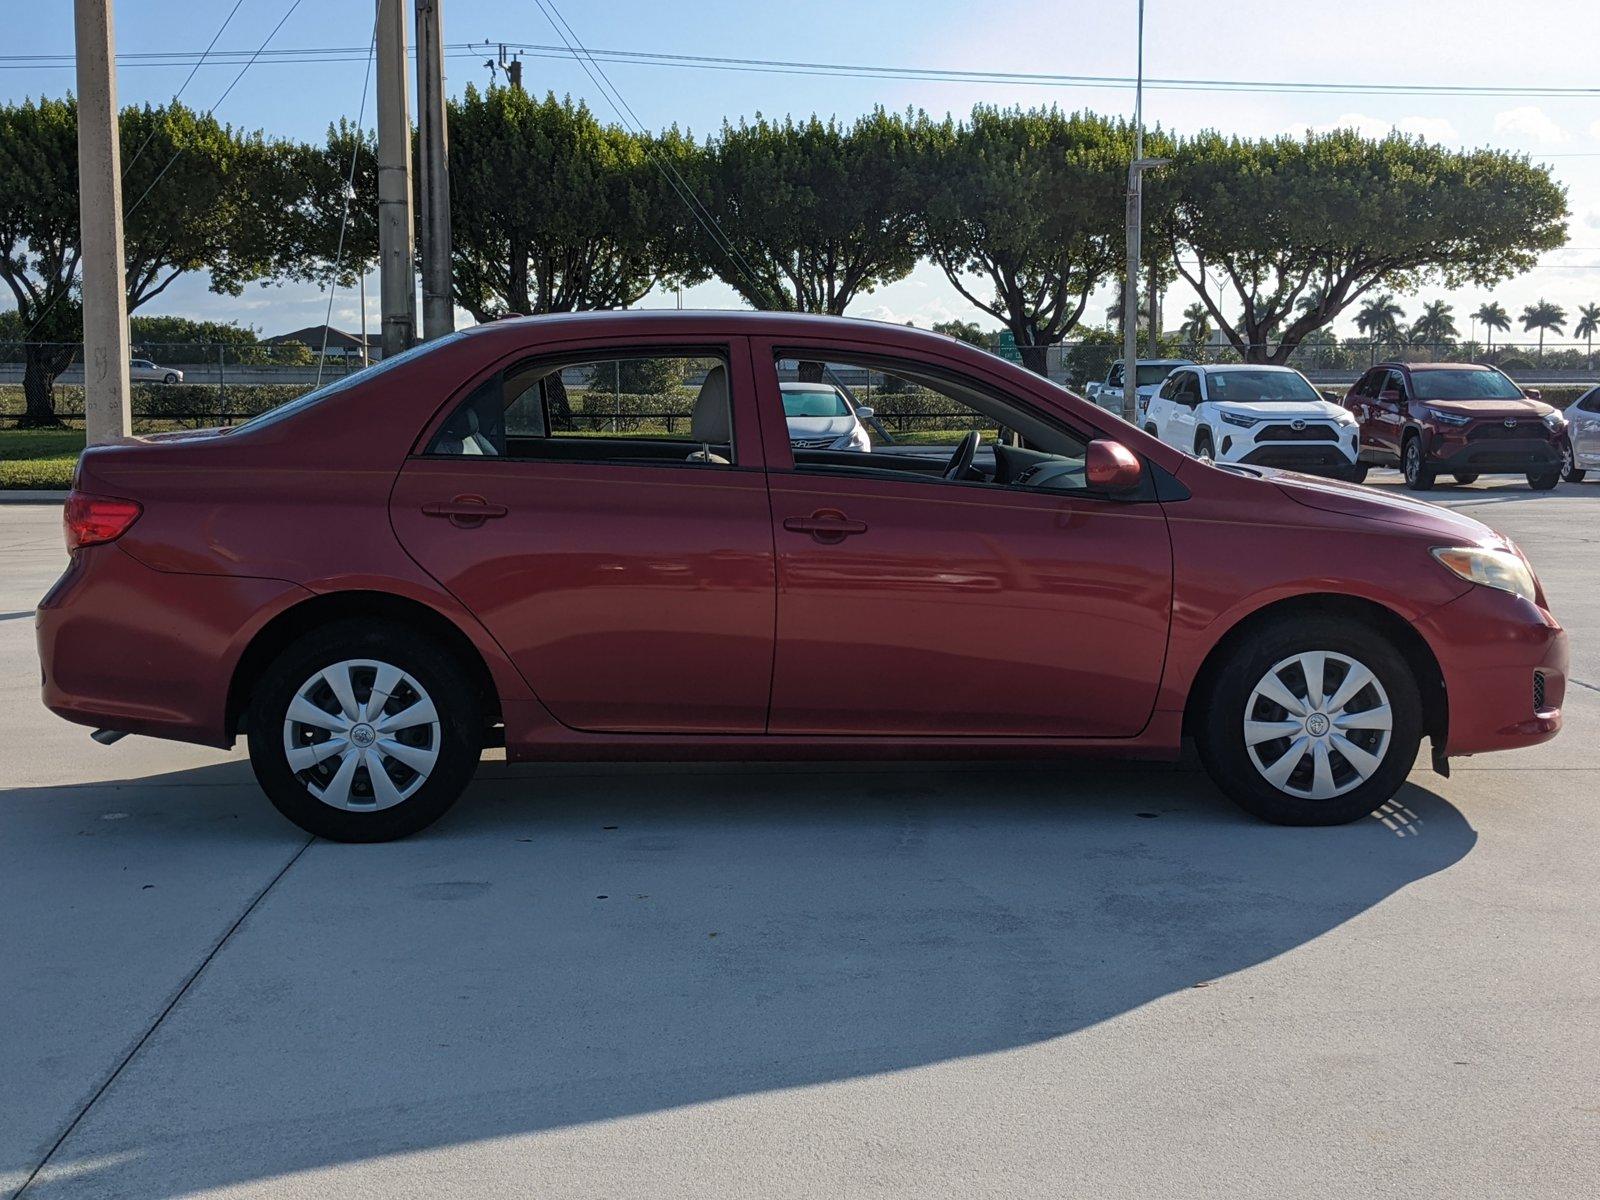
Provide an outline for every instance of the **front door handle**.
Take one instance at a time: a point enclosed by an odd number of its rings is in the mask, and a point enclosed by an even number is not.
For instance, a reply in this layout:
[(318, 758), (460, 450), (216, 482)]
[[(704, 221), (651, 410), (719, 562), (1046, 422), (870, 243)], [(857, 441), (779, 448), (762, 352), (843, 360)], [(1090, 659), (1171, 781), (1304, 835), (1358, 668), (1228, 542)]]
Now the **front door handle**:
[(840, 542), (846, 537), (867, 532), (868, 527), (865, 522), (851, 519), (841, 512), (833, 509), (819, 509), (808, 517), (788, 517), (783, 522), (784, 529), (794, 532), (810, 534), (819, 543), (830, 544)]
[(507, 506), (489, 503), (484, 497), (473, 495), (459, 495), (447, 502), (432, 502), (421, 505), (421, 512), (427, 516), (448, 518), (455, 526), (462, 528), (473, 528), (482, 524), (485, 519), (504, 517), (508, 512)]

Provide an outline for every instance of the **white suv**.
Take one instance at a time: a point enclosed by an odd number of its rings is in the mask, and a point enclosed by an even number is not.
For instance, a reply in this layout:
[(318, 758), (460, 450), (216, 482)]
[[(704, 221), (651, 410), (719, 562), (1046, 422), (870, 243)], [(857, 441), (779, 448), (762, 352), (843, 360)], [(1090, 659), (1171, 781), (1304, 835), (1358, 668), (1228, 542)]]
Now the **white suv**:
[(1359, 462), (1359, 430), (1354, 418), (1345, 408), (1324, 398), (1303, 375), (1289, 367), (1236, 364), (1181, 367), (1168, 376), (1139, 419), (1140, 427), (1166, 443), (1204, 459), (1292, 469), (1360, 482), (1366, 472)]

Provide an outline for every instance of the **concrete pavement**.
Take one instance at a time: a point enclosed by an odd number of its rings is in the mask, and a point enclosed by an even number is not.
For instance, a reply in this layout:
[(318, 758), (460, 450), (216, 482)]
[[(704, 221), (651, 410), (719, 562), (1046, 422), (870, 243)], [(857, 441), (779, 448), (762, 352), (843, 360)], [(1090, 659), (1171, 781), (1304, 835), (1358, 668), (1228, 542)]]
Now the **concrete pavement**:
[(1535, 496), (1506, 480), (1437, 494), (1509, 533), (1528, 549), (1576, 643), (1566, 734), (1548, 747), (1460, 763), (1448, 782), (1422, 770), (1382, 818), (1335, 830), (1275, 830), (1242, 817), (1190, 766), (566, 767), (487, 764), (466, 800), (430, 834), (395, 845), (356, 848), (309, 841), (269, 809), (241, 756), (132, 738), (105, 749), (39, 707), (30, 609), (62, 566), (58, 508), (15, 506), (0, 517), (0, 1105), (0, 1195), (55, 1196), (1167, 1196), (1590, 1196), (1600, 1162), (1600, 879), (1594, 867), (1600, 824), (1600, 486)]

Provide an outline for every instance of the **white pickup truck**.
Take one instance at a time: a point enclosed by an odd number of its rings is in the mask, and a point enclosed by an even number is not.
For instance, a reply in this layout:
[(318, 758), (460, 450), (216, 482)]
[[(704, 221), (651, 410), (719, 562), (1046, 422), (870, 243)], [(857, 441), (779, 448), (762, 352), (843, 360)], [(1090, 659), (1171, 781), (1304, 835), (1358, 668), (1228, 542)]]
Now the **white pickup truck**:
[[(1137, 360), (1137, 392), (1136, 411), (1128, 416), (1136, 423), (1142, 418), (1145, 407), (1169, 374), (1178, 367), (1192, 365), (1192, 360), (1182, 358)], [(1085, 393), (1086, 397), (1101, 407), (1121, 414), (1124, 394), (1123, 360), (1117, 359), (1109, 369), (1105, 381), (1088, 383)]]

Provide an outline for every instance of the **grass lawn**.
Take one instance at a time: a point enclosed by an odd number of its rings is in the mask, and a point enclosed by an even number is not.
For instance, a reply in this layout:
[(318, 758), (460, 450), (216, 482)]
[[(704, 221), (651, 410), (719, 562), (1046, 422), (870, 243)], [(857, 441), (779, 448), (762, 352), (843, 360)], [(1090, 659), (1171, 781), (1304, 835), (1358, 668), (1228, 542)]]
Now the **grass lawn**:
[(69, 485), (72, 471), (84, 444), (84, 433), (80, 430), (0, 430), (0, 489), (66, 489)]

